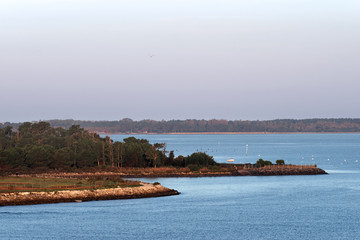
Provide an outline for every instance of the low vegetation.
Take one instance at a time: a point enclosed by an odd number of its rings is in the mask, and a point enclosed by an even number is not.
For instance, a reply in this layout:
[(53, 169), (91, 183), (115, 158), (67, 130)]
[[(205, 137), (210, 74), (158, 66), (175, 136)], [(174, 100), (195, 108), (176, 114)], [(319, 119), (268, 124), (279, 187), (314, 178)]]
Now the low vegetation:
[(140, 183), (138, 181), (134, 181), (124, 180), (119, 177), (94, 177), (85, 179), (69, 178), (52, 178), (30, 177), (2, 177), (0, 180), (0, 193), (15, 192), (52, 192), (64, 190), (87, 190), (107, 188), (124, 187), (133, 187), (140, 186)]
[[(267, 160), (259, 159), (256, 163), (255, 165), (257, 168), (266, 166), (270, 166), (274, 164), (272, 162)], [(280, 160), (276, 160), (276, 165), (285, 165), (285, 161), (281, 159)]]

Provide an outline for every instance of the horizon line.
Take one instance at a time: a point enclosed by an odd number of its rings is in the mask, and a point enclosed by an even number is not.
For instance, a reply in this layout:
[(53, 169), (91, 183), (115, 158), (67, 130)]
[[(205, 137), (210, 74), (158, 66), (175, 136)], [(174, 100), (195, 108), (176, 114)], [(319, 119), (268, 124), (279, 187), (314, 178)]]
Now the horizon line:
[(296, 121), (313, 120), (360, 120), (360, 118), (343, 117), (337, 118), (323, 118), (316, 117), (312, 118), (280, 118), (272, 119), (260, 120), (258, 119), (254, 120), (242, 119), (238, 119), (230, 120), (222, 118), (200, 119), (191, 118), (183, 119), (172, 119), (168, 120), (162, 119), (163, 120), (158, 120), (147, 118), (140, 120), (134, 120), (130, 118), (124, 118), (116, 120), (95, 120), (73, 119), (57, 119), (59, 118), (43, 120), (43, 119), (38, 120), (26, 121), (12, 122), (8, 121), (4, 121), (0, 122), (3, 125), (7, 123), (14, 124), (29, 122), (33, 123), (38, 122), (60, 121), (74, 121), (95, 122), (117, 122), (127, 120), (135, 122), (148, 121), (164, 122), (177, 121), (187, 121), (191, 120), (200, 121), (209, 121), (213, 120), (220, 121), (249, 121), (253, 122), (260, 121), (271, 121), (292, 120)]

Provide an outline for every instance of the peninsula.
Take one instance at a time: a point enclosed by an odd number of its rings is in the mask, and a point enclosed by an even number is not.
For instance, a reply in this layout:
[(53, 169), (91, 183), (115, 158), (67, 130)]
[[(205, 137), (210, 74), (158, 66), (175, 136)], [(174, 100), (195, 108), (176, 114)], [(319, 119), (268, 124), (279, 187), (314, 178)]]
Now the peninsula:
[(156, 197), (167, 196), (180, 194), (178, 191), (164, 187), (158, 183), (146, 183), (138, 181), (122, 180), (121, 178), (114, 176), (109, 177), (91, 176), (88, 175), (86, 179), (74, 178), (64, 178), (44, 176), (29, 177), (27, 176), (14, 176), (2, 177), (0, 180), (0, 206), (15, 205), (23, 205), (68, 202), (75, 202), (103, 200), (126, 199)]
[(277, 160), (275, 164), (260, 158), (255, 164), (218, 164), (213, 157), (204, 152), (196, 152), (186, 156), (175, 156), (173, 151), (166, 151), (166, 143), (160, 143), (150, 144), (148, 140), (131, 137), (125, 139), (121, 142), (115, 142), (108, 136), (104, 137), (74, 125), (68, 129), (58, 128), (52, 128), (48, 122), (40, 122), (38, 123), (23, 123), (17, 130), (13, 130), (10, 126), (0, 129), (0, 177), (0, 205), (12, 205), (98, 200), (166, 196), (180, 194), (175, 190), (166, 188), (157, 183), (151, 184), (123, 179), (128, 178), (183, 177), (247, 176), (294, 175), (308, 175), (327, 174), (315, 165), (300, 166), (294, 165), (286, 165), (284, 160)]
[(148, 183), (130, 180), (123, 180), (123, 178), (147, 178), (170, 177), (210, 177), (233, 176), (268, 176), (291, 175), (309, 175), (328, 174), (323, 170), (318, 168), (314, 165), (305, 166), (287, 165), (272, 165), (259, 167), (243, 164), (220, 164), (216, 170), (204, 168), (192, 171), (188, 168), (153, 168), (149, 169), (133, 168), (125, 168), (119, 171), (107, 172), (58, 172), (26, 175), (20, 175), (4, 176), (0, 178), (0, 206), (15, 205), (43, 204), (48, 203), (73, 202), (141, 198), (168, 196), (181, 194), (176, 190), (167, 188), (161, 185), (157, 182), (153, 183)]

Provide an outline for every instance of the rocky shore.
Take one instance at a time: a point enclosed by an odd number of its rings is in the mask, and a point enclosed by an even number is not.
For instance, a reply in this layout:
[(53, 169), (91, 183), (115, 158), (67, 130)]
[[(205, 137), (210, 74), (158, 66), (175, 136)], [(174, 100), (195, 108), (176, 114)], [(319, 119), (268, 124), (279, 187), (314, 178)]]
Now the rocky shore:
[(189, 177), (210, 177), (233, 176), (269, 176), (292, 175), (316, 175), (327, 174), (326, 172), (315, 165), (308, 165), (304, 166), (298, 165), (287, 165), (279, 166), (275, 165), (257, 168), (244, 167), (244, 165), (230, 164), (221, 164), (223, 170), (219, 171), (204, 171), (202, 170), (193, 172), (188, 170), (186, 171), (179, 170), (169, 171), (159, 169), (146, 169), (149, 171), (143, 171), (139, 169), (135, 172), (126, 171), (120, 172), (105, 172), (85, 173), (87, 172), (79, 173), (45, 173), (32, 175), (38, 177), (47, 177), (70, 178), (77, 178), (79, 179), (99, 176), (104, 177), (112, 177), (117, 176), (123, 178), (148, 178)]
[(236, 174), (243, 176), (248, 176), (246, 175), (255, 176), (271, 176), (292, 175), (316, 175), (327, 174), (327, 172), (321, 169), (316, 167), (312, 168), (305, 168), (296, 167), (292, 168), (262, 168), (252, 169), (238, 170)]
[(328, 174), (327, 172), (319, 168), (306, 168), (302, 169), (298, 168), (268, 169), (264, 168), (258, 168), (256, 169), (237, 169), (232, 171), (222, 172), (207, 172), (203, 173), (199, 172), (191, 173), (162, 173), (146, 174), (126, 175), (122, 175), (122, 177), (127, 178), (159, 178), (176, 177), (174, 178), (183, 177), (211, 177), (234, 176), (271, 176), (294, 175), (315, 175)]
[(179, 172), (175, 173), (167, 172), (153, 172), (133, 174), (128, 174), (122, 175), (122, 177), (133, 178), (137, 178), (141, 177), (146, 178), (171, 177), (209, 177), (232, 176), (270, 176), (293, 175), (316, 175), (327, 174), (327, 172), (319, 168), (315, 165), (278, 165), (266, 166), (257, 168), (253, 167), (246, 167), (246, 165), (240, 164), (220, 164), (222, 171), (208, 171), (188, 172)]
[(157, 197), (175, 195), (181, 194), (178, 191), (171, 189), (165, 187), (159, 184), (143, 183), (139, 187), (113, 188), (107, 189), (85, 190), (71, 190), (52, 192), (32, 192), (4, 193), (0, 194), (0, 206), (15, 205), (21, 205), (42, 204), (49, 203), (72, 202), (103, 200), (125, 199), (142, 198)]

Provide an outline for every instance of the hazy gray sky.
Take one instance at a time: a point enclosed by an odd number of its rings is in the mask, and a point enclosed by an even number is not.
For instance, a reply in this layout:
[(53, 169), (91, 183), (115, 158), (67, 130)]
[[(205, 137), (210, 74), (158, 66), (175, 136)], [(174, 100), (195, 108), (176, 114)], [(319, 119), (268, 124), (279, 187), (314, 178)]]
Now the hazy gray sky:
[(308, 118), (321, 117), (360, 117), (359, 104), (360, 72), (360, 0), (165, 0), (0, 0), (0, 121), (28, 121), (46, 119), (116, 120), (127, 117), (135, 119), (209, 119), (213, 118), (240, 119)]

